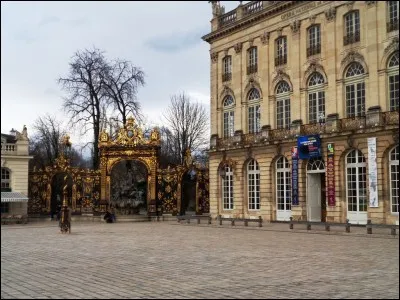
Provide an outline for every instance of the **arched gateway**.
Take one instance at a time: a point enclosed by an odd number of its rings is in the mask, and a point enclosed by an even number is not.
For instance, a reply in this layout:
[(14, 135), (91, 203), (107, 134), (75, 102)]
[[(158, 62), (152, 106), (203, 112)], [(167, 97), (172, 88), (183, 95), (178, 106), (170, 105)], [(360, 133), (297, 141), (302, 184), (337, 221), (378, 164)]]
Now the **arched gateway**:
[(154, 128), (151, 133), (149, 138), (145, 138), (141, 129), (132, 117), (128, 119), (125, 127), (119, 129), (116, 139), (112, 140), (106, 131), (101, 132), (99, 138), (100, 160), (101, 184), (101, 198), (100, 205), (109, 206), (111, 197), (111, 172), (113, 167), (119, 162), (123, 160), (136, 160), (144, 164), (147, 170), (148, 177), (147, 180), (147, 210), (148, 214), (156, 213), (156, 175), (159, 157), (160, 147), (160, 135), (158, 129)]

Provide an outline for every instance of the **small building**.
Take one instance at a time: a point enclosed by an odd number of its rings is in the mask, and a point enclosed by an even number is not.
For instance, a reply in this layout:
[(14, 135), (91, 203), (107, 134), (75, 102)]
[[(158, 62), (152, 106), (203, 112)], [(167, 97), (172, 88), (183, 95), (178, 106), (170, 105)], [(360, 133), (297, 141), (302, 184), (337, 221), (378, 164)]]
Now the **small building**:
[(28, 195), (28, 169), (29, 159), (33, 158), (29, 154), (29, 140), (27, 134), (27, 128), (24, 126), (22, 133), (12, 129), (9, 135), (1, 133), (1, 217), (2, 223), (11, 222), (27, 221)]

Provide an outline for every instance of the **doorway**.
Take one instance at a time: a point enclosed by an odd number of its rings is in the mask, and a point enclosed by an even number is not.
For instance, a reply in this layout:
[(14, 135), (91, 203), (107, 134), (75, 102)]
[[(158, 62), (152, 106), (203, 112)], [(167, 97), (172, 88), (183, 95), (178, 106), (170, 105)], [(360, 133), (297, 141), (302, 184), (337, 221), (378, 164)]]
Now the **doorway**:
[(183, 215), (187, 214), (188, 215), (192, 215), (196, 214), (196, 176), (195, 172), (189, 171), (182, 176), (181, 193), (181, 203), (180, 214)]
[(307, 167), (307, 220), (314, 222), (326, 222), (326, 194), (325, 171), (325, 166), (323, 160), (309, 160)]

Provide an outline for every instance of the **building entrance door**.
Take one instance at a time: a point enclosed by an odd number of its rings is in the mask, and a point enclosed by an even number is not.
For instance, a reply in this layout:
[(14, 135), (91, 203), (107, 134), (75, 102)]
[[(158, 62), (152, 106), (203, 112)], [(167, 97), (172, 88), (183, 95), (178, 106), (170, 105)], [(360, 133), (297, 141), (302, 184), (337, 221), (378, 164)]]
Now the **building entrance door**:
[(307, 166), (307, 220), (315, 222), (326, 222), (326, 203), (325, 180), (325, 168), (324, 164), (322, 160), (310, 160)]

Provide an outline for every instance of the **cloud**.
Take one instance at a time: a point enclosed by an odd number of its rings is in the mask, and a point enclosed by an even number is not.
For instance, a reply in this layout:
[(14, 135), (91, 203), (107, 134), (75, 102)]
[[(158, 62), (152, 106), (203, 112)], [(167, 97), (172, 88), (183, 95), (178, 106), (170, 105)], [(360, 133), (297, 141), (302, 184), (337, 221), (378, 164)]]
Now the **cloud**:
[(39, 22), (38, 26), (43, 26), (48, 25), (52, 23), (58, 23), (62, 20), (56, 16), (45, 16), (47, 17), (43, 17), (41, 21)]
[(16, 40), (23, 41), (29, 44), (35, 41), (37, 38), (32, 35), (28, 30), (21, 30), (14, 34), (14, 39)]
[(146, 46), (158, 52), (162, 52), (166, 53), (177, 52), (184, 49), (189, 48), (193, 46), (202, 42), (201, 37), (206, 31), (207, 33), (207, 28), (201, 27), (188, 32), (181, 32), (179, 33), (160, 36), (155, 36), (147, 40), (145, 43)]
[(69, 20), (64, 21), (69, 25), (76, 26), (80, 26), (88, 23), (88, 19), (85, 17), (81, 17), (79, 18), (78, 18), (73, 19)]

